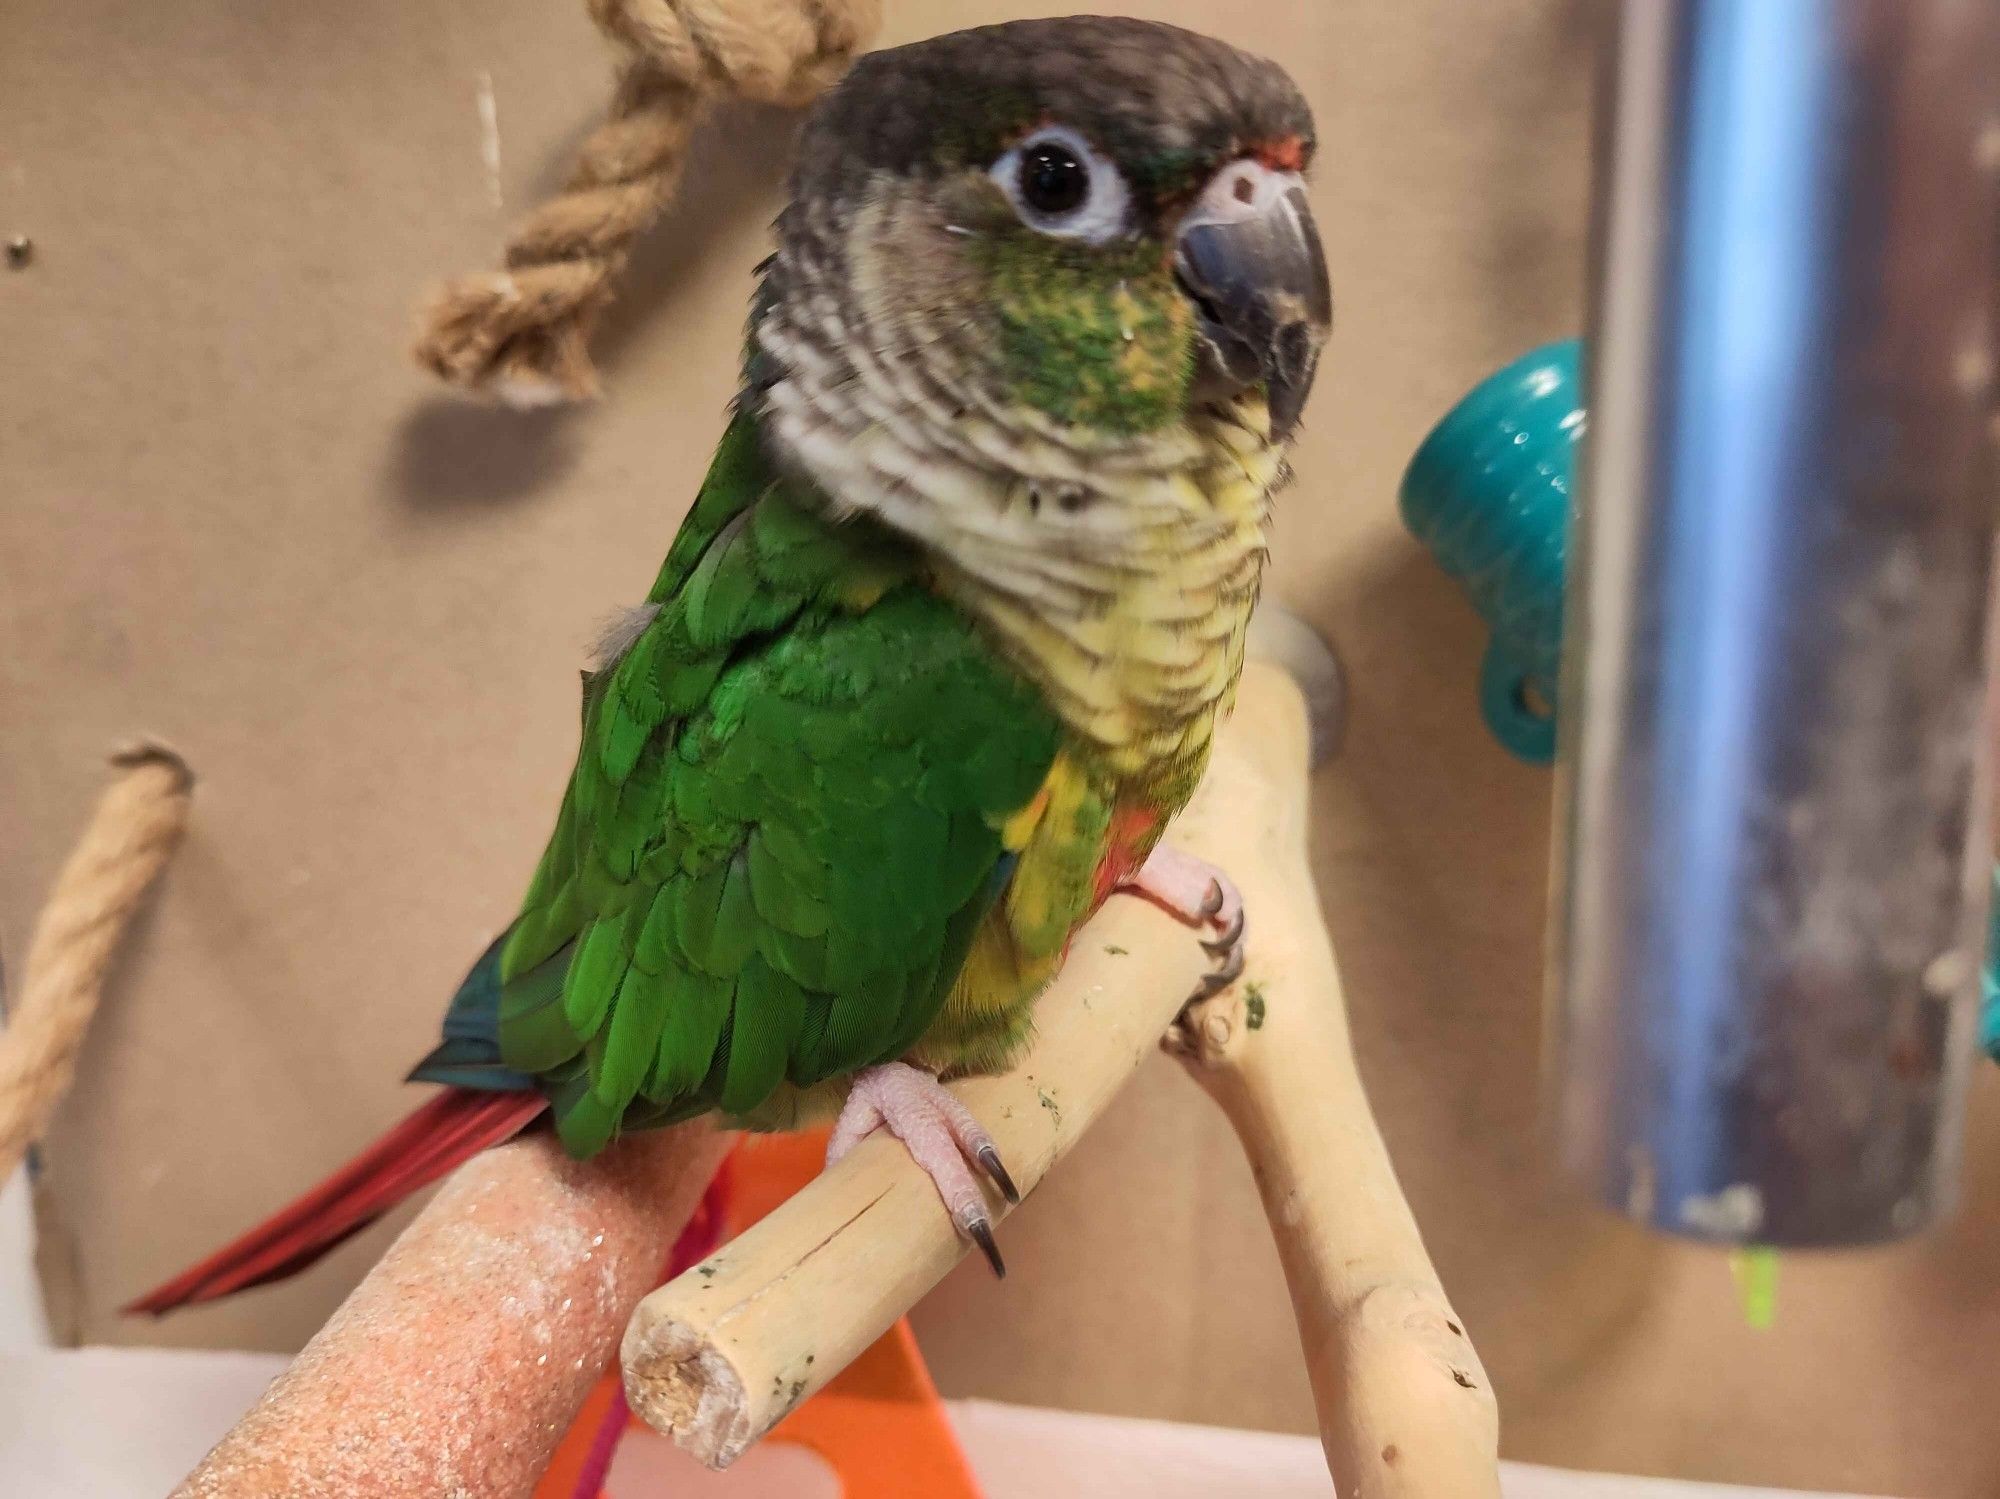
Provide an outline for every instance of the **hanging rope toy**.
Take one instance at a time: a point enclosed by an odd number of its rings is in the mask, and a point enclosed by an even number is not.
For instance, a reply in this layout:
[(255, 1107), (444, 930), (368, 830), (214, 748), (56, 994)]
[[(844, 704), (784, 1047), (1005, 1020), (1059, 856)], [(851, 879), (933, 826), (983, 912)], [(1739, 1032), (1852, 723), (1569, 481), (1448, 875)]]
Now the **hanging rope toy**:
[(523, 407), (594, 397), (599, 385), (587, 346), (638, 235), (658, 216), (679, 182), (693, 130), (708, 104), (725, 96), (792, 108), (806, 104), (841, 76), (880, 26), (880, 0), (586, 0), (592, 18), (625, 57), (608, 117), (584, 142), (563, 192), (531, 213), (505, 245), (504, 268), (451, 281), (426, 311), (414, 357), (446, 381)]
[(120, 774), (102, 796), (94, 817), (63, 870), (38, 921), (28, 956), (20, 1003), (0, 1035), (0, 1185), (5, 1182), (44, 1128), (71, 1081), (76, 1059), (117, 947), (146, 893), (177, 847), (189, 817), (193, 779), (185, 763), (169, 750), (147, 744), (113, 758)]

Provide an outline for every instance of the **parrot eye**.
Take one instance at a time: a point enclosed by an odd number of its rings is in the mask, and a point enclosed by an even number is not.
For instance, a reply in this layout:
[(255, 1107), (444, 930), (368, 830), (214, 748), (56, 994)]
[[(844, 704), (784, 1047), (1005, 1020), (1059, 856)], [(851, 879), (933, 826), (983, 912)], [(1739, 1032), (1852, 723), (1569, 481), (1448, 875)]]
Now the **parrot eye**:
[(1119, 170), (1075, 132), (1056, 125), (1038, 131), (1000, 157), (988, 172), (1026, 225), (1047, 235), (1103, 244), (1130, 229), (1130, 192)]
[(1037, 212), (1046, 215), (1064, 214), (1080, 206), (1089, 195), (1089, 171), (1065, 145), (1057, 141), (1044, 141), (1023, 154), (1019, 171), (1019, 186), (1023, 201)]

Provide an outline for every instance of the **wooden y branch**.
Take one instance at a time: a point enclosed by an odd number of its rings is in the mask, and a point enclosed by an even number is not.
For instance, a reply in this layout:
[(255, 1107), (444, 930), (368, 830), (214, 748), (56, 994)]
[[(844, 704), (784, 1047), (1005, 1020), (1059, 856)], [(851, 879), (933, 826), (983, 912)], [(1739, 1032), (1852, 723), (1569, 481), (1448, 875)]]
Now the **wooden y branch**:
[[(627, 1396), (634, 1411), (709, 1466), (724, 1467), (855, 1358), (967, 1253), (930, 1182), (894, 1139), (879, 1133), (710, 1259), (648, 1296), (634, 1315), (622, 1346)], [(1028, 1193), (1102, 1112), (1117, 1089), (1151, 1051), (1209, 963), (1191, 932), (1137, 899), (1115, 899), (1079, 938), (1058, 981), (1038, 1004), (1039, 1039), (1021, 1065), (1002, 1077), (964, 1080), (953, 1089), (989, 1129), (1016, 1183)], [(991, 1204), (997, 1218), (1007, 1210), (995, 1195)]]
[(1437, 1278), (1369, 1108), (1352, 1054), (1341, 985), (1311, 876), (1305, 834), (1306, 724), (1299, 698), (1278, 688), (1257, 695), (1257, 734), (1232, 733), (1227, 748), (1254, 763), (1219, 763), (1215, 780), (1229, 789), (1192, 807), (1177, 832), (1182, 843), (1232, 870), (1252, 923), (1246, 972), (1238, 985), (1182, 1014), (1167, 1042), (1231, 1120), (1252, 1165), (1287, 1276), (1314, 1393), (1327, 1458), (1342, 1499), (1490, 1499), (1498, 1494), (1498, 1407), (1480, 1361)]
[(175, 1499), (315, 1499), (366, 1495), (373, 1499), (526, 1499), (605, 1365), (635, 1300), (656, 1282), (669, 1247), (693, 1211), (732, 1137), (699, 1123), (624, 1139), (591, 1163), (575, 1163), (545, 1134), (485, 1152), (456, 1173), (286, 1372), (176, 1491)]
[[(1304, 852), (1306, 729), (1302, 699), (1283, 671), (1253, 664), (1202, 791), (1174, 830), (1176, 843), (1231, 870), (1250, 910), (1250, 959), (1243, 982), (1175, 1025), (1171, 1040), (1237, 1127), (1260, 1183), (1287, 1274), (1320, 1412), (1323, 1442), (1341, 1493), (1375, 1498), (1497, 1496), (1497, 1411), (1482, 1367), (1437, 1281), (1372, 1119), (1350, 1053), (1339, 984)], [(706, 1463), (723, 1467), (876, 1338), (966, 1252), (928, 1183), (891, 1139), (871, 1140), (743, 1237), (641, 1303), (623, 1343), (627, 1394), (634, 1411)], [(991, 1129), (1019, 1183), (1029, 1190), (1075, 1141), (1173, 1020), (1206, 961), (1182, 927), (1136, 900), (1114, 900), (1084, 932), (1057, 983), (1038, 1005), (1038, 1046), (1013, 1074), (959, 1084), (955, 1090)]]

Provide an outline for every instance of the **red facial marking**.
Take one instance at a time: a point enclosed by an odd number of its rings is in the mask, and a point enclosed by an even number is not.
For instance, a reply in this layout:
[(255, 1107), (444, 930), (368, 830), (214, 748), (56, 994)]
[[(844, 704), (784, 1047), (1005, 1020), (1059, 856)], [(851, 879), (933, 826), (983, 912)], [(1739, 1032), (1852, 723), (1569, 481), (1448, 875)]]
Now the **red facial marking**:
[(1254, 143), (1250, 152), (1261, 164), (1274, 171), (1296, 172), (1303, 170), (1307, 156), (1307, 148), (1303, 139), (1295, 134), (1278, 139)]

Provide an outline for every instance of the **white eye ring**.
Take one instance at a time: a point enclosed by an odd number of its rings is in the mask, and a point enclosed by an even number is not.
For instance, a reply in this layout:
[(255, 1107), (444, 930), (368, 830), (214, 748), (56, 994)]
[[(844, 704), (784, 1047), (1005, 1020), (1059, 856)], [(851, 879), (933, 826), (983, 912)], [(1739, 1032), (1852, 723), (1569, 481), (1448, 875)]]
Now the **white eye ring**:
[[(988, 171), (1024, 223), (1042, 234), (1100, 245), (1128, 233), (1131, 227), (1131, 192), (1119, 169), (1075, 131), (1056, 125), (1039, 129), (996, 160)], [(1053, 213), (1029, 203), (1023, 193), (1022, 164), (1040, 148), (1053, 146), (1064, 152), (1087, 172), (1084, 196), (1075, 205)]]

